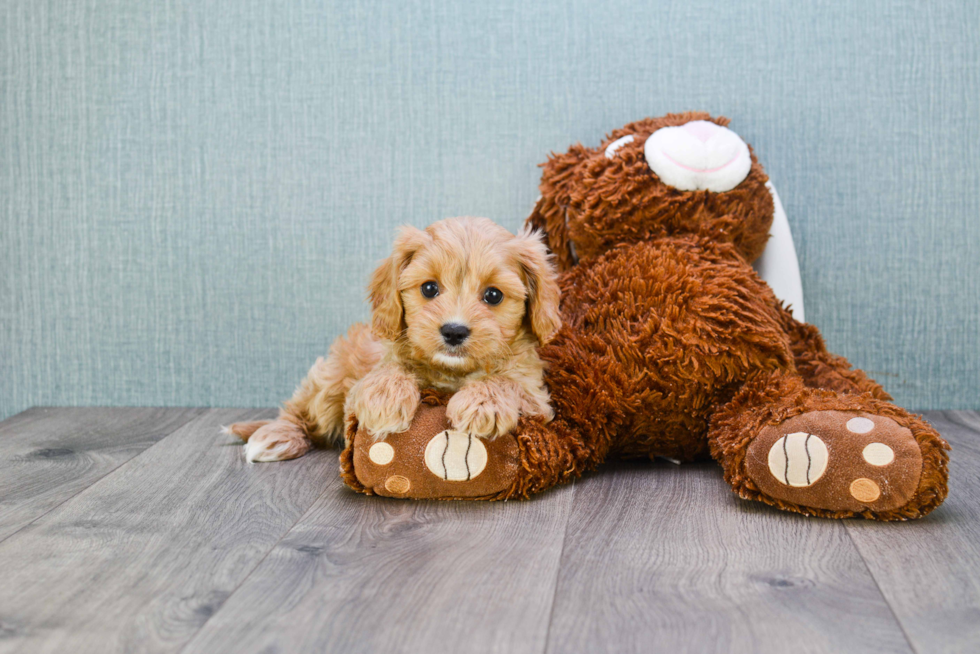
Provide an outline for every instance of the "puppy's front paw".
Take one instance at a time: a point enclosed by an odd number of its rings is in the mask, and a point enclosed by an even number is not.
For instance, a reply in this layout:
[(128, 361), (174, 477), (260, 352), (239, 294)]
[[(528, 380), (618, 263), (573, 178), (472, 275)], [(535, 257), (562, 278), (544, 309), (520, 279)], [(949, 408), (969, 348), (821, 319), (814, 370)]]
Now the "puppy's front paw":
[(414, 380), (403, 375), (383, 376), (367, 376), (352, 388), (348, 412), (352, 412), (357, 418), (359, 424), (378, 440), (385, 438), (388, 434), (405, 432), (409, 427), (420, 403), (420, 392)]
[(516, 427), (520, 414), (517, 402), (508, 402), (499, 396), (490, 385), (481, 383), (472, 383), (465, 386), (450, 399), (447, 406), (447, 416), (455, 429), (478, 437), (491, 439), (510, 432)]

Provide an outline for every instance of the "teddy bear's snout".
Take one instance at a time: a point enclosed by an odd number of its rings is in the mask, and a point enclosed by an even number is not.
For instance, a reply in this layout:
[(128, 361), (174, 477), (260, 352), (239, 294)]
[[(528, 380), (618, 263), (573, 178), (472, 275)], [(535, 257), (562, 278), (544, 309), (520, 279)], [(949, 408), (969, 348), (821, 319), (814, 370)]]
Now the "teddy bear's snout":
[(697, 120), (678, 126), (659, 129), (648, 138), (644, 146), (644, 152), (648, 165), (664, 184), (685, 191), (706, 190), (716, 192), (724, 192), (733, 189), (745, 179), (751, 169), (751, 158), (746, 144), (735, 132), (709, 121)]

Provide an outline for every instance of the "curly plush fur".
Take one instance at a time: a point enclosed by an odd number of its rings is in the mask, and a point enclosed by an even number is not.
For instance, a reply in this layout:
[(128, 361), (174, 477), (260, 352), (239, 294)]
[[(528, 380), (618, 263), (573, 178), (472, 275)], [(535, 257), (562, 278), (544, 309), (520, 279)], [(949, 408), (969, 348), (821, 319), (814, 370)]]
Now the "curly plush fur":
[[(644, 159), (644, 141), (658, 129), (701, 120), (725, 126), (729, 121), (699, 112), (638, 121), (615, 131), (596, 149), (577, 145), (544, 163), (540, 198), (527, 224), (544, 231), (560, 270), (562, 329), (539, 353), (545, 362), (555, 419), (549, 424), (524, 417), (513, 434), (519, 443), (520, 471), (508, 489), (488, 499), (523, 498), (574, 478), (611, 457), (667, 457), (687, 461), (710, 456), (719, 462), (735, 493), (791, 511), (834, 518), (857, 516), (886, 520), (921, 517), (939, 505), (947, 494), (947, 443), (923, 420), (888, 402), (891, 398), (879, 385), (842, 358), (828, 352), (817, 328), (796, 321), (749, 265), (764, 249), (773, 214), (773, 200), (766, 186), (767, 176), (752, 152), (749, 172), (740, 184), (725, 192), (679, 190), (663, 184)], [(825, 498), (818, 507), (807, 505), (800, 490), (784, 482), (780, 497), (762, 491), (746, 462), (753, 442), (763, 433), (801, 415), (827, 427), (820, 435), (828, 446), (830, 462), (826, 478), (846, 489), (852, 478), (881, 492), (876, 500), (873, 493), (853, 491), (845, 503)], [(894, 452), (919, 452), (889, 469), (855, 457), (842, 462), (845, 441), (864, 437), (833, 426), (855, 418), (890, 430)], [(349, 448), (342, 456), (344, 479), (359, 490)], [(907, 489), (909, 500), (895, 507), (893, 489)], [(632, 134), (612, 156), (604, 152), (609, 143)], [(863, 497), (861, 510), (841, 508), (852, 504)]]

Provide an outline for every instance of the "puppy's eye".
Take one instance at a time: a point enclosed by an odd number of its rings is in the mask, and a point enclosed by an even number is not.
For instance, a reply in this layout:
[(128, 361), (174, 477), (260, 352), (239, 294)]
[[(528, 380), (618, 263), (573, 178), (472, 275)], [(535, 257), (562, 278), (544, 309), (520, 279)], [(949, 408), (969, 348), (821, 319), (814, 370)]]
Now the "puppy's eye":
[(485, 290), (483, 297), (483, 301), (490, 305), (497, 305), (503, 300), (503, 293), (498, 289), (494, 287), (490, 287)]
[(427, 281), (421, 285), (420, 289), (423, 296), (430, 299), (436, 297), (439, 293), (439, 288), (438, 284), (434, 281)]

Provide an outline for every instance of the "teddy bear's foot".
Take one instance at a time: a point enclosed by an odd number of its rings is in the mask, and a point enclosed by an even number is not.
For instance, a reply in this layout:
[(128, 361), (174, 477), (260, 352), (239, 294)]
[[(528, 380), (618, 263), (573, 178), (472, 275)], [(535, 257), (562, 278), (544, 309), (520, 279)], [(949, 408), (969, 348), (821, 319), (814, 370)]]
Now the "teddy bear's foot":
[(518, 445), (510, 433), (493, 439), (484, 439), (452, 429), (446, 416), (446, 406), (422, 403), (408, 431), (389, 435), (382, 440), (377, 440), (363, 429), (353, 430), (353, 438), (342, 458), (345, 479), (356, 489), (367, 493), (391, 497), (421, 499), (493, 499), (513, 486), (519, 467)]
[(751, 380), (712, 417), (708, 437), (712, 455), (721, 465), (727, 480), (742, 498), (761, 501), (788, 511), (830, 518), (862, 517), (877, 520), (906, 520), (924, 516), (946, 500), (949, 475), (949, 446), (929, 423), (894, 404), (875, 398), (869, 393), (845, 393), (806, 387), (799, 376), (787, 371), (777, 371)]
[(340, 457), (341, 476), (350, 487), (359, 492), (402, 498), (425, 499), (469, 499), (492, 500), (522, 499), (572, 480), (604, 459), (609, 446), (593, 447), (559, 418), (546, 424), (540, 417), (521, 417), (514, 431), (488, 440), (453, 430), (446, 416), (446, 404), (451, 397), (428, 389), (422, 392), (421, 405), (408, 431), (377, 440), (359, 427), (355, 417), (349, 415), (346, 426), (346, 446)]
[(829, 511), (876, 512), (895, 510), (909, 503), (917, 490), (922, 470), (922, 452), (910, 429), (890, 418), (861, 411), (822, 410), (803, 413), (776, 425), (765, 426), (747, 449), (746, 472), (762, 492), (778, 500)]

